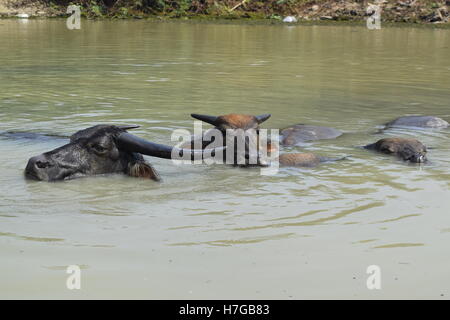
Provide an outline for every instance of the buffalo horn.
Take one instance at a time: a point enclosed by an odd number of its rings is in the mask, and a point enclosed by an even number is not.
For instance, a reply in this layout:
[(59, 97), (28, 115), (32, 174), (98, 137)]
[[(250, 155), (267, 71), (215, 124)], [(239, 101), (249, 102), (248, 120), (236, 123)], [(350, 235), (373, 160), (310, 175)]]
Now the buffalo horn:
[(196, 159), (199, 155), (208, 156), (214, 156), (215, 152), (224, 150), (226, 147), (221, 147), (213, 149), (214, 150), (208, 149), (213, 152), (205, 154), (203, 152), (207, 150), (183, 149), (177, 148), (170, 146), (154, 143), (141, 138), (126, 132), (118, 134), (117, 141), (119, 149), (125, 150), (129, 152), (134, 152), (139, 153), (150, 156), (168, 159), (172, 159), (172, 151), (179, 155), (181, 160), (185, 153), (191, 154), (191, 160)]
[(214, 126), (217, 126), (218, 124), (218, 117), (214, 116), (205, 115), (195, 114), (191, 114), (191, 118), (192, 116), (194, 118), (210, 124)]
[(271, 117), (271, 114), (264, 114), (256, 116), (257, 122), (260, 124), (265, 121)]

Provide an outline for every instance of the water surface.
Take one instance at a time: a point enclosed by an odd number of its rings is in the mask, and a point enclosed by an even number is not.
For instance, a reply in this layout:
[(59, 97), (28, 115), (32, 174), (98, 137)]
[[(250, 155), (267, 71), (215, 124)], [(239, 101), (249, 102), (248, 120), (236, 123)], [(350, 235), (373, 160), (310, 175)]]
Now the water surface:
[[(27, 135), (0, 135), (0, 253), (0, 297), (119, 298), (442, 298), (450, 296), (450, 257), (448, 251), (450, 232), (450, 130), (391, 130), (376, 134), (380, 125), (400, 115), (427, 114), (450, 120), (450, 30), (386, 28), (375, 32), (358, 26), (289, 26), (173, 23), (158, 23), (142, 21), (106, 22), (82, 22), (82, 30), (66, 30), (64, 20), (1, 20), (0, 25), (0, 131), (52, 134), (66, 136), (89, 126), (101, 123), (142, 125), (134, 133), (152, 141), (169, 144), (173, 128), (193, 129), (189, 113), (222, 114), (234, 112), (254, 114), (271, 113), (273, 117), (264, 124), (264, 128), (282, 128), (295, 122), (336, 127), (346, 133), (340, 138), (283, 150), (308, 151), (329, 156), (349, 156), (349, 160), (322, 165), (313, 169), (283, 169), (275, 176), (261, 176), (258, 169), (237, 169), (224, 166), (176, 166), (168, 160), (149, 158), (164, 179), (161, 183), (115, 175), (52, 183), (26, 181), (22, 174), (28, 158), (66, 143), (64, 138)], [(362, 150), (359, 146), (390, 136), (416, 137), (430, 147), (430, 163), (422, 166), (406, 164), (396, 159)], [(82, 266), (82, 291), (68, 291), (65, 286), (67, 265)], [(382, 290), (369, 291), (366, 287), (366, 267), (375, 264), (382, 270)]]

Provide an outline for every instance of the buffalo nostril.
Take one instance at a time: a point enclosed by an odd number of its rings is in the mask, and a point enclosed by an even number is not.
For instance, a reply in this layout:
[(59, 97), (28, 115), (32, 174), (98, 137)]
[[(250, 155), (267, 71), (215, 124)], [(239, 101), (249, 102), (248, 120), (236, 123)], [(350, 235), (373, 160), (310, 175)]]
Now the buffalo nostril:
[(51, 162), (44, 156), (42, 155), (38, 156), (37, 156), (30, 159), (28, 164), (28, 168), (32, 170), (35, 169), (44, 169), (52, 166)]
[(412, 156), (409, 160), (412, 162), (419, 163), (423, 163), (427, 161), (427, 159), (425, 155), (416, 155)]
[(41, 161), (37, 160), (35, 164), (38, 168), (43, 169), (44, 169), (50, 166), (49, 162), (45, 161)]

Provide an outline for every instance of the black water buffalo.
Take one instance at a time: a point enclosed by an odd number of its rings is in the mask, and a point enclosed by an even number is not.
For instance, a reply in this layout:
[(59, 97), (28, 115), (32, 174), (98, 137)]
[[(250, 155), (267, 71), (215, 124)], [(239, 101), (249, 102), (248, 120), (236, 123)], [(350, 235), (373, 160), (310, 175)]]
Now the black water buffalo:
[(281, 144), (284, 146), (294, 146), (301, 143), (309, 141), (321, 140), (326, 139), (333, 139), (338, 137), (342, 135), (342, 132), (336, 129), (327, 127), (301, 124), (298, 124), (282, 129), (280, 133), (281, 137)]
[[(213, 143), (212, 146), (217, 147), (222, 145), (229, 147), (227, 151), (229, 154), (224, 154), (224, 163), (242, 166), (249, 166), (253, 165), (260, 166), (264, 166), (268, 164), (261, 157), (261, 151), (263, 146), (259, 145), (259, 125), (271, 117), (270, 113), (256, 116), (240, 114), (231, 114), (218, 116), (214, 116), (197, 114), (190, 114), (194, 118), (215, 126), (214, 128), (204, 132), (202, 136), (197, 137), (193, 137), (191, 141), (181, 146), (184, 148), (194, 148), (196, 140), (199, 140), (201, 147), (211, 146), (211, 137), (218, 133), (221, 137), (221, 141), (217, 143)], [(267, 148), (272, 145), (268, 142), (265, 147), (267, 153)], [(241, 140), (242, 149), (238, 149), (239, 145)]]
[(386, 138), (378, 141), (372, 144), (366, 145), (364, 148), (377, 151), (382, 153), (395, 155), (404, 160), (409, 161), (415, 163), (422, 163), (427, 161), (427, 150), (426, 146), (419, 141), (415, 139), (401, 138)]
[(65, 180), (85, 176), (112, 173), (123, 173), (135, 177), (141, 177), (156, 180), (160, 180), (159, 174), (151, 165), (144, 160), (143, 155), (168, 159), (172, 159), (172, 153), (180, 155), (189, 154), (191, 158), (201, 158), (205, 152), (201, 150), (185, 150), (150, 142), (126, 132), (130, 129), (137, 128), (138, 126), (97, 125), (77, 132), (70, 137), (70, 143), (56, 149), (31, 158), (28, 162), (25, 171), (25, 176), (31, 179), (47, 181)]
[(449, 123), (443, 119), (433, 116), (404, 116), (394, 120), (390, 122), (385, 125), (386, 128), (395, 127), (406, 127), (427, 128), (445, 128), (449, 127)]

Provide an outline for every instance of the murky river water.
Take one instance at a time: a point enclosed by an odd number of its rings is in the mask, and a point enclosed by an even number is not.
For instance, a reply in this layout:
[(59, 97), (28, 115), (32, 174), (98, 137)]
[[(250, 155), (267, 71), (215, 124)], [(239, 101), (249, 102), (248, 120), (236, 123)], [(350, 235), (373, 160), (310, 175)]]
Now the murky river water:
[[(128, 22), (82, 22), (82, 30), (67, 31), (64, 20), (28, 21), (4, 20), (0, 22), (0, 132), (15, 131), (66, 135), (98, 123), (139, 124), (141, 128), (132, 132), (153, 141), (169, 144), (173, 128), (193, 129), (189, 113), (224, 114), (233, 112), (255, 114), (272, 113), (264, 128), (282, 128), (295, 122), (331, 126), (346, 132), (341, 138), (284, 150), (311, 151), (323, 155), (350, 155), (347, 161), (325, 164), (313, 169), (283, 169), (275, 176), (261, 176), (258, 169), (238, 169), (222, 166), (175, 166), (167, 160), (149, 158), (164, 179), (159, 183), (116, 175), (81, 179), (59, 183), (27, 182), (22, 175), (28, 158), (66, 143), (60, 138), (0, 137), (0, 298), (42, 297), (73, 298), (396, 298), (448, 298), (450, 294), (450, 130), (432, 131), (391, 130), (375, 135), (378, 126), (402, 114), (431, 114), (450, 120), (450, 30), (387, 28), (374, 32), (358, 26), (289, 26)], [(357, 147), (387, 136), (417, 137), (430, 147), (430, 163), (423, 166), (408, 165), (399, 160), (361, 150)], [(66, 290), (66, 266), (74, 264), (82, 267), (82, 290)], [(382, 277), (382, 290), (367, 290), (368, 265), (379, 265)]]

